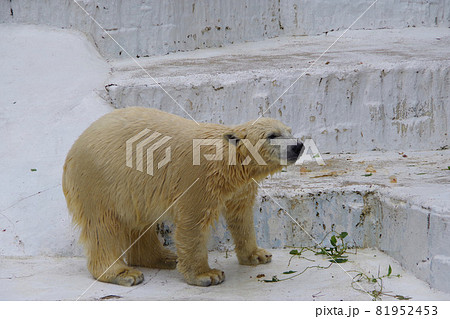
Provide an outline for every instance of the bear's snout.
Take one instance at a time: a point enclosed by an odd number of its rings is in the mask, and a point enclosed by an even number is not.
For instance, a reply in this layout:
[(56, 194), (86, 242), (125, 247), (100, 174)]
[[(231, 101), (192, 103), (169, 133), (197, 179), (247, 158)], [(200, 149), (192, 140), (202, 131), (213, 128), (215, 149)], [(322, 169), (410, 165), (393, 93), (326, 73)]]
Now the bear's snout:
[(295, 145), (289, 145), (288, 149), (287, 150), (287, 159), (289, 164), (295, 163), (300, 155), (303, 151), (304, 147), (303, 143), (301, 141), (297, 140), (297, 144)]

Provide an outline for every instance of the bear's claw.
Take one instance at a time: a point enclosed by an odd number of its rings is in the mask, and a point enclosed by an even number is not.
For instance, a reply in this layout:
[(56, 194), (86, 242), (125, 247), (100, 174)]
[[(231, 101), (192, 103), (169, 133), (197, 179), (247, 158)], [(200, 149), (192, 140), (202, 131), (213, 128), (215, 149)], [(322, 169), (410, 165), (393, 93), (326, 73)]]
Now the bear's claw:
[(244, 257), (240, 257), (238, 256), (239, 263), (243, 265), (254, 265), (263, 264), (271, 262), (272, 254), (267, 251), (266, 250), (261, 248), (257, 248), (257, 250), (253, 252), (250, 256)]
[(134, 269), (125, 269), (120, 273), (113, 279), (112, 283), (124, 286), (131, 286), (139, 284), (144, 281), (144, 276), (142, 272), (138, 270)]
[(208, 271), (200, 274), (191, 279), (189, 278), (186, 279), (188, 283), (188, 284), (205, 287), (213, 285), (217, 285), (223, 282), (225, 278), (225, 274), (223, 271), (216, 269), (212, 269)]

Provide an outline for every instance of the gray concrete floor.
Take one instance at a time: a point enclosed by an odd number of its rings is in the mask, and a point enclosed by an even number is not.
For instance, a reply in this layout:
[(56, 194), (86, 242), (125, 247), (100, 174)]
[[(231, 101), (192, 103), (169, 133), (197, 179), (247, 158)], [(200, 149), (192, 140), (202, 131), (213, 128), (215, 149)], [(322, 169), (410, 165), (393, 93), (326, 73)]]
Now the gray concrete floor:
[[(186, 284), (180, 274), (175, 270), (142, 269), (146, 278), (142, 284), (132, 287), (124, 287), (94, 281), (85, 266), (85, 258), (76, 257), (68, 258), (43, 257), (25, 258), (4, 257), (0, 259), (0, 300), (78, 300), (153, 300), (316, 300), (320, 301), (337, 300), (354, 300), (369, 301), (374, 297), (365, 292), (380, 290), (379, 285), (364, 281), (352, 284), (356, 275), (362, 272), (371, 278), (386, 275), (390, 264), (392, 271), (391, 277), (382, 279), (384, 295), (380, 296), (382, 300), (398, 300), (392, 295), (399, 295), (416, 300), (450, 300), (450, 295), (430, 288), (427, 284), (402, 269), (396, 261), (379, 251), (372, 249), (352, 250), (347, 263), (335, 264), (326, 269), (306, 267), (317, 266), (327, 267), (331, 264), (322, 256), (317, 256), (308, 251), (301, 255), (307, 258), (292, 257), (289, 253), (290, 249), (272, 250), (273, 256), (272, 263), (255, 267), (238, 265), (234, 252), (210, 252), (209, 258), (210, 266), (224, 270), (227, 278), (221, 285), (209, 287), (197, 287)], [(268, 283), (261, 280), (270, 280), (275, 276), (281, 280), (299, 273), (305, 270), (305, 272), (289, 280)], [(288, 275), (282, 273), (290, 270), (298, 272)]]

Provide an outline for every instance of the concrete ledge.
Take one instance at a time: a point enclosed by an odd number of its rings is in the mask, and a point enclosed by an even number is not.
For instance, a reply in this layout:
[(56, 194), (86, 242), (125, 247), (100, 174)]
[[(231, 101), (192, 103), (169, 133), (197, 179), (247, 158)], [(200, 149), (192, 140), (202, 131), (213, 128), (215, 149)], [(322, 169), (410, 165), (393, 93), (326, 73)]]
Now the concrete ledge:
[[(348, 242), (358, 247), (376, 247), (393, 257), (406, 269), (436, 288), (450, 293), (450, 272), (442, 270), (447, 268), (450, 251), (448, 244), (450, 237), (450, 171), (448, 165), (450, 158), (450, 151), (408, 153), (406, 158), (396, 153), (375, 153), (367, 155), (346, 155), (332, 156), (325, 160), (327, 164), (325, 171), (314, 165), (305, 166), (313, 172), (300, 174), (298, 171), (292, 170), (267, 180), (264, 184), (255, 208), (255, 222), (258, 232), (258, 239), (262, 246), (278, 248), (288, 246), (309, 246), (320, 241), (330, 229), (349, 232)], [(376, 171), (370, 177), (365, 170), (370, 164)], [(278, 205), (279, 203), (301, 226), (300, 228)], [(227, 243), (228, 236), (218, 242)], [(390, 182), (394, 175), (398, 183)]]
[(448, 291), (447, 282), (448, 284), (448, 277), (447, 275), (450, 271), (450, 257), (448, 256), (437, 255), (433, 257), (431, 263), (431, 267), (433, 275), (432, 278), (432, 286), (440, 290), (444, 291)]
[[(448, 54), (450, 43), (450, 29), (438, 28), (361, 31), (350, 31), (315, 65), (308, 69), (312, 62), (338, 38), (340, 32), (314, 37), (289, 37), (231, 46), (219, 49), (208, 49), (138, 60), (148, 73), (193, 117), (198, 121), (236, 124), (256, 118), (273, 104), (265, 116), (278, 118), (293, 128), (294, 133), (300, 138), (313, 138), (321, 151), (334, 153), (376, 150), (429, 150), (438, 149), (449, 145), (448, 130), (450, 114), (446, 109), (450, 103), (450, 58)], [(118, 108), (136, 105), (154, 107), (186, 117), (186, 113), (132, 61), (124, 60), (113, 63), (113, 73), (106, 88), (105, 98)], [(287, 94), (276, 100), (288, 88)]]
[[(284, 25), (286, 25), (285, 31), (290, 31), (294, 34), (315, 35), (330, 31), (341, 30), (348, 28), (362, 12), (363, 13), (374, 1), (359, 0), (353, 1), (319, 0), (290, 0), (280, 2)], [(445, 0), (426, 1), (408, 0), (404, 1), (394, 0), (389, 1), (379, 1), (354, 25), (352, 29), (367, 29), (418, 27), (428, 27), (437, 26), (446, 27), (450, 26), (450, 10)]]
[[(157, 55), (180, 51), (188, 51), (200, 48), (217, 47), (229, 44), (261, 40), (282, 35), (314, 35), (335, 30), (345, 29), (353, 23), (358, 16), (366, 10), (373, 0), (299, 0), (265, 1), (236, 0), (223, 2), (219, 0), (204, 1), (200, 0), (177, 1), (99, 0), (79, 0), (78, 3), (91, 15), (133, 56)], [(0, 23), (16, 23), (43, 24), (57, 27), (77, 29), (89, 35), (103, 56), (116, 59), (127, 55), (83, 12), (73, 0), (48, 0), (44, 1), (26, 0), (0, 1)], [(392, 0), (377, 2), (353, 28), (362, 29), (450, 26), (450, 9), (445, 0), (422, 1), (418, 0)]]

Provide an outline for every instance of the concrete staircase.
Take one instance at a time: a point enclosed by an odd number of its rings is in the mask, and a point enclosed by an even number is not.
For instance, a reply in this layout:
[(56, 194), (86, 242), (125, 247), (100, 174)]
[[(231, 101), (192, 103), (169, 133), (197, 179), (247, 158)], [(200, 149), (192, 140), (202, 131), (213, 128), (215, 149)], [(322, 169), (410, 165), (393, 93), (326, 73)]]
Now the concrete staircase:
[[(450, 28), (410, 28), (397, 30), (369, 30), (349, 31), (320, 59), (314, 63), (325, 50), (339, 37), (342, 32), (334, 32), (319, 36), (282, 37), (258, 42), (234, 45), (218, 49), (209, 49), (138, 59), (145, 72), (131, 60), (121, 60), (113, 62), (113, 72), (110, 82), (106, 87), (105, 98), (117, 108), (138, 105), (158, 108), (187, 117), (183, 109), (198, 121), (232, 124), (255, 119), (262, 115), (278, 118), (293, 128), (294, 134), (301, 138), (312, 138), (323, 152), (356, 152), (376, 150), (433, 150), (448, 146), (448, 126), (450, 122), (449, 74), (450, 70)], [(151, 75), (159, 84), (155, 83), (147, 74)], [(170, 95), (162, 90), (160, 84)]]

